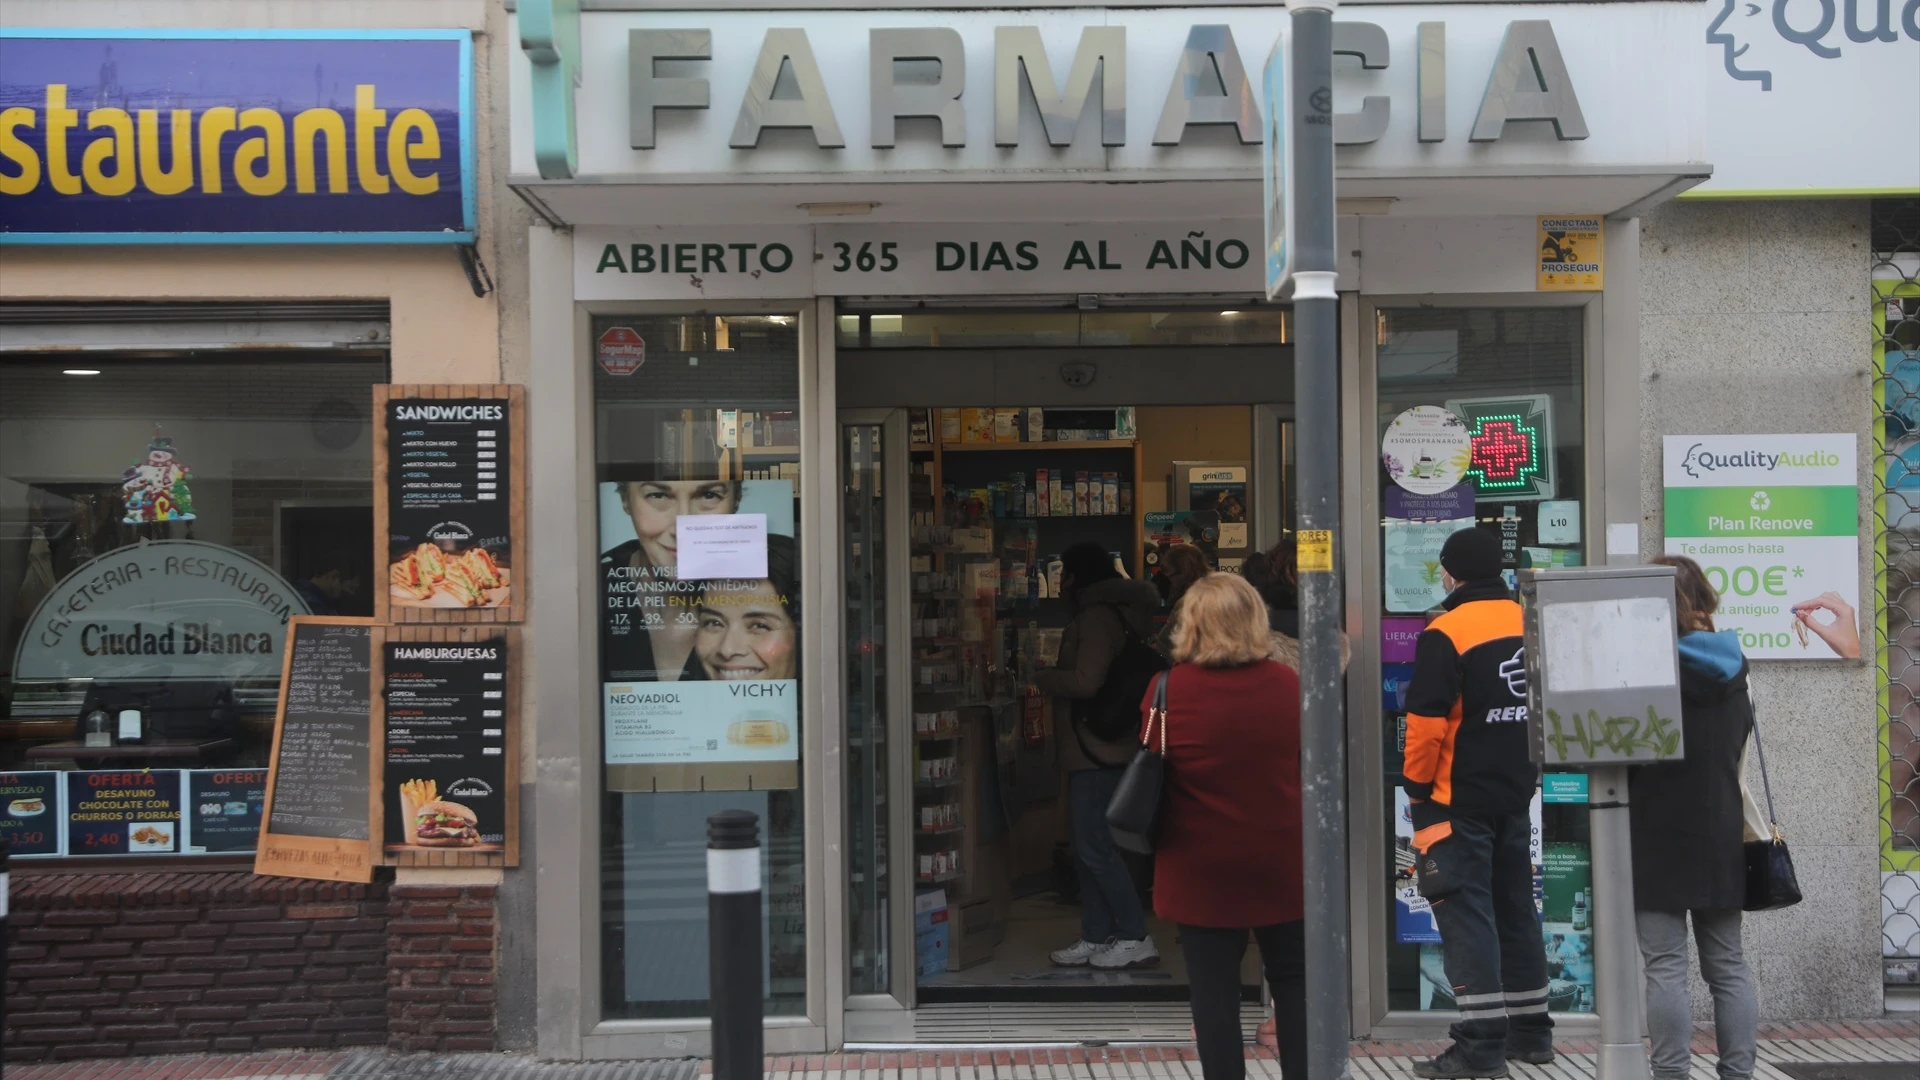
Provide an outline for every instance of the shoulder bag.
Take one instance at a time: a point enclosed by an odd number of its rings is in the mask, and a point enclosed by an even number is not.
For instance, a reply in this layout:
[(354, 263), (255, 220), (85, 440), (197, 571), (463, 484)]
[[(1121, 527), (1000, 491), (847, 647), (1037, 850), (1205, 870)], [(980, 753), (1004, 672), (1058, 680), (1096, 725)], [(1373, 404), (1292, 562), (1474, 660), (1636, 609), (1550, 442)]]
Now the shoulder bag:
[(1793, 906), (1803, 899), (1783, 830), (1777, 824), (1757, 716), (1755, 708), (1752, 741), (1758, 757), (1766, 801), (1766, 835), (1744, 842), (1746, 880), (1744, 911), (1767, 911)]
[[(1154, 677), (1152, 702), (1142, 737), (1142, 744), (1121, 777), (1105, 814), (1115, 843), (1121, 849), (1139, 854), (1153, 853), (1165, 794), (1167, 719), (1166, 697), (1169, 672), (1162, 671)], [(1152, 745), (1155, 721), (1159, 723), (1159, 744), (1157, 749)]]
[(1169, 667), (1167, 661), (1134, 631), (1125, 611), (1119, 604), (1108, 604), (1123, 631), (1122, 647), (1115, 655), (1094, 697), (1079, 703), (1078, 716), (1088, 732), (1101, 742), (1113, 742), (1136, 729), (1140, 703), (1153, 677)]

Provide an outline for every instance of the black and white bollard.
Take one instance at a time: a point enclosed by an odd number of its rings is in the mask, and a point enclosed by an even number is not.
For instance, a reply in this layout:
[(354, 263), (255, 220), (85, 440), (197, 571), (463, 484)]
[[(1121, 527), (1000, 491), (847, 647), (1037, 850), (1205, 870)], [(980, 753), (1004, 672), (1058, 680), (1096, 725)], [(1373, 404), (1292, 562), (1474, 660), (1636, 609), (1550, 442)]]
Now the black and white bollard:
[(711, 1029), (713, 1045), (713, 1080), (758, 1080), (763, 1074), (763, 953), (761, 865), (757, 814), (730, 809), (709, 816), (708, 859)]
[[(8, 953), (10, 942), (9, 930), (10, 892), (10, 879), (8, 865), (10, 850), (9, 842), (4, 835), (0, 835), (0, 988), (4, 988), (8, 972)], [(0, 996), (0, 1027), (4, 1027), (6, 1016), (5, 996)]]

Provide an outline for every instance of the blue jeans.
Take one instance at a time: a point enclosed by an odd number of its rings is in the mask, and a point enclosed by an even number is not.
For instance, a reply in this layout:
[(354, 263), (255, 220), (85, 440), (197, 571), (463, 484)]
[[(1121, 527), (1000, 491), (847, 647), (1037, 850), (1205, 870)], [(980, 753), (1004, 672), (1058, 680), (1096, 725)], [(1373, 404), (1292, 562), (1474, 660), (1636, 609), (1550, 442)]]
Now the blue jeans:
[(1073, 772), (1070, 776), (1069, 793), (1075, 860), (1082, 907), (1082, 940), (1101, 944), (1110, 940), (1143, 940), (1148, 936), (1145, 915), (1131, 877), (1112, 838), (1105, 814), (1124, 771), (1117, 768)]

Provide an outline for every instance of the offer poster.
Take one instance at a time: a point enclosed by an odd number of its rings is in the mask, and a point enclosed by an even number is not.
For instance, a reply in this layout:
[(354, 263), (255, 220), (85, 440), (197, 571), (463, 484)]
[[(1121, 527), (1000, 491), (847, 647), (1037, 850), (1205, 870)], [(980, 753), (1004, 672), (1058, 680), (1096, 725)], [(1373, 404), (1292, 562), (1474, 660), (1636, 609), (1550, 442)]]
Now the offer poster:
[(789, 480), (683, 479), (642, 474), (600, 484), (601, 601), (603, 757), (609, 788), (622, 791), (761, 790), (798, 787), (800, 625), (795, 493)]
[(1698, 561), (1722, 601), (1714, 619), (1719, 628), (1736, 630), (1750, 659), (1859, 660), (1862, 655), (1860, 617), (1860, 504), (1856, 436), (1845, 434), (1670, 436), (1664, 438), (1665, 552)]
[(177, 770), (140, 769), (119, 771), (76, 771), (66, 773), (67, 795), (67, 855), (177, 854), (181, 849), (181, 773)]
[(189, 853), (251, 853), (256, 850), (265, 804), (268, 773), (266, 769), (221, 769), (217, 770), (192, 770), (185, 773), (187, 829), (183, 850)]
[(59, 772), (0, 772), (0, 835), (5, 837), (11, 857), (59, 855), (61, 835), (58, 796)]

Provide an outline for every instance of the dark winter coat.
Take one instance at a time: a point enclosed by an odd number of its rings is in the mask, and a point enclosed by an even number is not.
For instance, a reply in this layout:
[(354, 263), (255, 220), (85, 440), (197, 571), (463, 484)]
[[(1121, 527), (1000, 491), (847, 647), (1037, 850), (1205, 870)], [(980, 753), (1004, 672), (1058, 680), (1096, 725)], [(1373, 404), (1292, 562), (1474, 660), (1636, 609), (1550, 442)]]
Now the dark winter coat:
[(1065, 699), (1055, 710), (1056, 728), (1060, 732), (1062, 764), (1068, 772), (1124, 766), (1133, 756), (1139, 742), (1131, 731), (1112, 741), (1101, 741), (1077, 721), (1067, 719), (1074, 714), (1074, 703), (1096, 697), (1115, 659), (1124, 648), (1128, 629), (1144, 641), (1152, 638), (1152, 618), (1159, 596), (1150, 585), (1136, 580), (1115, 577), (1077, 589), (1073, 598), (1075, 614), (1064, 632), (1055, 667), (1035, 673), (1034, 683), (1042, 693)]
[(1630, 770), (1630, 812), (1635, 902), (1638, 909), (1671, 912), (1705, 909), (1740, 909), (1744, 900), (1743, 801), (1740, 784), (1740, 759), (1754, 722), (1745, 663), (1734, 631), (1689, 633), (1682, 638), (1680, 651), (1684, 761), (1635, 767)]

